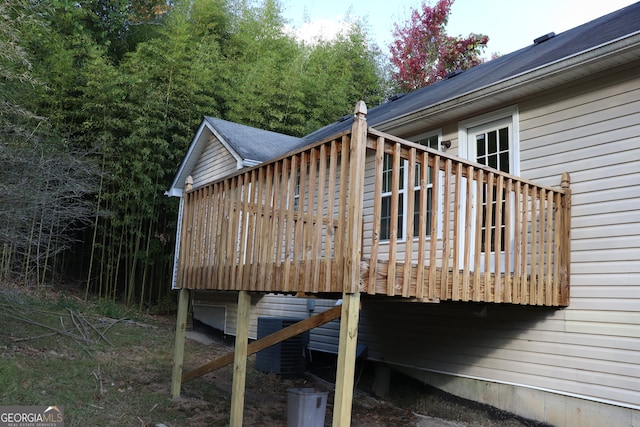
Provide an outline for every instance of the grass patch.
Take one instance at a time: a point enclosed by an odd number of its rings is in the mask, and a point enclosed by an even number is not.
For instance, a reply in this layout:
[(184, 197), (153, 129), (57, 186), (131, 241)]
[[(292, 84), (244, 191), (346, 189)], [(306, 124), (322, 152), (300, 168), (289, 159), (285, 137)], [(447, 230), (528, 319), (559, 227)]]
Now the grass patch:
[(72, 296), (51, 299), (7, 289), (0, 291), (0, 321), (3, 326), (0, 331), (0, 401), (5, 405), (64, 405), (66, 426), (105, 426), (154, 425), (164, 423), (170, 426), (191, 425), (189, 411), (179, 410), (180, 402), (171, 401), (169, 394), (174, 333), (171, 319), (160, 320), (137, 315), (110, 301), (90, 304)]

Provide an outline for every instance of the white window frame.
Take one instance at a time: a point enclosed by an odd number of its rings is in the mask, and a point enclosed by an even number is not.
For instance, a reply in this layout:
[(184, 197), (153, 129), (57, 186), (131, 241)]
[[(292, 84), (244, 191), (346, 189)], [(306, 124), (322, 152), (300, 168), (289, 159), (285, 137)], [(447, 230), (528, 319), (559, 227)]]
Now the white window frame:
[[(409, 183), (408, 182), (408, 173), (406, 173), (408, 160), (401, 160), (401, 166), (404, 170), (401, 183), (400, 184), (399, 195), (402, 195), (402, 207), (403, 219), (400, 224), (402, 228), (398, 230), (398, 234), (402, 233), (402, 238), (397, 239), (398, 242), (406, 242), (408, 230), (407, 229), (407, 220), (406, 213), (408, 209), (408, 202), (407, 191)], [(422, 139), (437, 136), (437, 149), (440, 150), (442, 142), (442, 129), (438, 129), (429, 132), (425, 132), (409, 138), (407, 139), (416, 143)], [(437, 230), (437, 238), (441, 238), (442, 227), (438, 223)], [(392, 192), (382, 192), (382, 198), (391, 198)], [(421, 237), (414, 235), (414, 230), (410, 230), (414, 242), (418, 240)], [(443, 189), (442, 184), (438, 190), (440, 192), (438, 200), (442, 200), (442, 193)], [(389, 243), (389, 238), (381, 238), (381, 243)], [(414, 186), (414, 190), (421, 190), (420, 185)], [(429, 240), (432, 236), (428, 233), (424, 239)], [(433, 191), (433, 185), (432, 183), (427, 186)], [(441, 210), (442, 206), (438, 206), (437, 209)], [(430, 233), (430, 226), (427, 232)]]
[[(508, 125), (511, 130), (509, 137), (509, 174), (519, 176), (521, 171), (520, 166), (519, 116), (518, 107), (514, 105), (466, 120), (460, 121), (458, 127), (459, 150), (458, 152), (460, 157), (476, 162), (477, 157), (476, 148), (476, 141), (468, 136), (480, 131), (486, 131), (499, 125)], [(465, 199), (464, 201), (465, 194), (463, 191), (463, 198), (459, 215), (463, 220), (466, 216), (466, 211), (467, 204)], [(483, 271), (493, 271), (495, 263), (492, 260), (488, 270), (483, 266), (481, 267)], [(458, 246), (463, 249), (464, 241), (464, 237), (461, 234)], [(471, 235), (475, 237), (475, 221), (473, 221)], [(466, 178), (463, 178), (462, 185), (466, 187)], [(474, 192), (470, 197), (479, 197)], [(492, 257), (496, 256), (496, 252), (492, 252)], [(475, 213), (473, 211), (471, 217), (474, 217)], [(474, 246), (476, 245), (472, 243), (472, 252)], [(504, 260), (500, 262), (504, 266)], [(509, 252), (513, 255), (513, 250)], [(474, 202), (471, 206), (475, 206)]]
[(520, 176), (520, 152), (519, 129), (519, 114), (517, 106), (514, 105), (469, 119), (459, 122), (458, 129), (458, 136), (459, 144), (458, 153), (459, 157), (470, 160), (475, 162), (476, 155), (475, 150), (471, 143), (476, 142), (468, 140), (469, 132), (476, 128), (481, 128), (490, 125), (495, 122), (511, 119), (512, 137), (510, 141), (510, 150), (513, 154), (510, 158), (510, 174)]

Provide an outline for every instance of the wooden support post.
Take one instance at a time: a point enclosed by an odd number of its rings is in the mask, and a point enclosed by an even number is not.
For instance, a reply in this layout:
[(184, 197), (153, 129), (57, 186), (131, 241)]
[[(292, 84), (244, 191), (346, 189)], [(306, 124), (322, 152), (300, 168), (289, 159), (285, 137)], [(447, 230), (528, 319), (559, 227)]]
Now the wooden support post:
[(230, 427), (242, 427), (246, 372), (249, 322), (250, 302), (250, 294), (246, 291), (240, 291), (238, 297), (237, 328), (236, 332), (234, 365), (232, 391), (230, 421)]
[(364, 173), (366, 153), (367, 131), (366, 117), (367, 109), (364, 102), (360, 101), (356, 106), (350, 147), (349, 164), (349, 194), (347, 210), (347, 236), (344, 255), (345, 259), (344, 272), (343, 296), (336, 379), (336, 388), (334, 400), (333, 426), (350, 426), (353, 395), (355, 364), (361, 289), (360, 264), (362, 253), (362, 226), (364, 183)]
[(187, 318), (189, 297), (190, 293), (189, 289), (181, 288), (179, 292), (178, 308), (176, 324), (173, 365), (171, 388), (171, 394), (172, 398), (176, 398), (180, 396), (182, 371), (183, 365)]
[(345, 293), (343, 295), (338, 354), (334, 403), (333, 422), (333, 427), (346, 427), (350, 426), (353, 395), (358, 328), (360, 301), (360, 293), (351, 294)]

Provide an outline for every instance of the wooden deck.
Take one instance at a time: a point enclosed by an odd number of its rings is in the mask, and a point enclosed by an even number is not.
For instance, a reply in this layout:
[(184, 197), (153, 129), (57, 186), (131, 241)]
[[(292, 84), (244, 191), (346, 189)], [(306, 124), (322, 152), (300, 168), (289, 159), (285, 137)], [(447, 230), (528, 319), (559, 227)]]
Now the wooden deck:
[[(557, 289), (553, 286), (547, 287), (542, 279), (528, 275), (523, 277), (501, 273), (497, 275), (493, 273), (467, 274), (461, 270), (455, 272), (451, 269), (444, 271), (439, 267), (435, 268), (435, 278), (431, 280), (432, 273), (430, 266), (423, 266), (421, 270), (414, 263), (408, 270), (409, 281), (407, 284), (405, 273), (408, 265), (398, 262), (393, 269), (395, 277), (389, 278), (389, 261), (378, 260), (375, 269), (371, 268), (370, 260), (362, 260), (360, 264), (360, 278), (358, 291), (364, 294), (390, 296), (388, 282), (394, 282), (393, 295), (423, 302), (456, 301), (471, 302), (499, 302), (516, 304), (557, 306), (564, 297), (561, 293), (562, 289)], [(242, 265), (231, 266), (223, 270), (220, 285), (217, 276), (211, 275), (212, 269), (199, 267), (188, 272), (188, 276), (194, 279), (191, 289), (202, 290), (210, 289), (232, 291), (244, 290), (252, 292), (267, 292), (311, 295), (320, 294), (338, 294), (344, 292), (337, 279), (338, 263), (334, 260), (300, 261), (289, 266), (269, 264), (264, 266)], [(247, 289), (232, 286), (231, 276), (239, 277), (246, 274), (251, 275), (253, 270), (258, 277), (264, 273), (266, 283), (281, 283), (290, 285), (277, 288), (273, 286), (259, 286), (259, 281), (251, 280)], [(317, 268), (317, 281), (309, 281), (306, 273)], [(417, 282), (420, 274), (424, 279), (423, 283)], [(370, 275), (374, 269), (376, 276), (374, 280)]]
[[(357, 128), (269, 162), (208, 185), (187, 191), (183, 199), (177, 288), (313, 294), (356, 292), (428, 301), (469, 301), (554, 306), (569, 305), (570, 190), (568, 176), (558, 177), (559, 187), (547, 187), (367, 128), (364, 119)], [(402, 240), (397, 221), (390, 221), (383, 241), (381, 227), (383, 185), (391, 186), (390, 218), (398, 217), (399, 201), (405, 200), (403, 207), (407, 230), (416, 230), (417, 237)], [(392, 176), (383, 183), (383, 162), (385, 158), (394, 165)], [(420, 183), (401, 189), (401, 174), (407, 174), (407, 181)]]
[(197, 373), (234, 360), (230, 426), (242, 426), (247, 355), (251, 352), (248, 341), (251, 299), (249, 292), (294, 293), (341, 296), (342, 304), (332, 310), (333, 315), (341, 317), (333, 414), (333, 426), (350, 426), (361, 295), (375, 295), (421, 301), (469, 301), (554, 306), (566, 306), (569, 302), (570, 187), (568, 175), (563, 175), (561, 188), (549, 188), (375, 131), (366, 126), (366, 107), (362, 101), (356, 107), (352, 130), (197, 189), (186, 188), (180, 210), (182, 227), (179, 237), (176, 284), (180, 289), (171, 387), (174, 398), (180, 395), (189, 295), (191, 289), (238, 290), (237, 330), (234, 353), (197, 369)]

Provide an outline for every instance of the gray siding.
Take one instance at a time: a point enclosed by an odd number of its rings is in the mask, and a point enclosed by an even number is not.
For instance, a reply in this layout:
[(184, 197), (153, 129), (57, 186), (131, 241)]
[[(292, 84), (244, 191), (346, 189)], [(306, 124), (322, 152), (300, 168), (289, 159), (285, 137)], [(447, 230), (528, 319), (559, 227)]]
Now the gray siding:
[[(572, 228), (571, 305), (563, 310), (503, 305), (443, 304), (414, 304), (364, 299), (361, 314), (360, 342), (368, 345), (370, 358), (399, 365), (452, 375), (545, 390), (640, 410), (640, 244), (640, 80), (635, 69), (616, 75), (575, 84), (566, 89), (518, 103), (520, 134), (520, 166), (523, 177), (543, 184), (558, 186), (562, 172), (571, 173), (573, 197)], [(251, 337), (255, 337), (255, 319), (260, 315), (283, 317), (309, 316), (305, 300), (292, 297), (267, 295), (253, 301)], [(333, 322), (312, 333), (312, 348), (335, 352), (339, 323)], [(453, 140), (452, 154), (457, 150), (457, 122), (442, 125), (444, 140)], [(227, 302), (227, 333), (235, 333), (235, 298), (235, 294)], [(371, 192), (368, 184), (365, 196), (365, 219), (371, 216)], [(315, 312), (334, 302), (317, 300)], [(365, 239), (372, 228), (365, 226)]]
[(195, 165), (192, 172), (192, 177), (194, 181), (193, 186), (195, 188), (202, 186), (215, 180), (234, 173), (237, 169), (237, 161), (229, 151), (216, 138), (212, 136), (207, 141), (201, 155)]
[[(611, 78), (594, 80), (558, 92), (519, 104), (521, 172), (524, 177), (543, 184), (557, 186), (564, 171), (571, 173), (573, 194), (572, 231), (571, 304), (566, 310), (543, 310), (530, 308), (489, 305), (485, 317), (479, 317), (481, 306), (442, 305), (436, 306), (370, 302), (363, 307), (361, 337), (369, 343), (371, 357), (402, 365), (462, 376), (544, 389), (640, 409), (640, 239), (640, 81), (634, 71), (619, 74), (620, 81), (613, 84)], [(455, 139), (452, 126), (448, 125), (442, 139)]]
[[(293, 296), (266, 294), (268, 295), (252, 295), (250, 316), (251, 320), (250, 325), (249, 336), (252, 340), (257, 338), (257, 317), (295, 318), (303, 319), (327, 310), (335, 305), (336, 300), (298, 298)], [(194, 296), (194, 308), (197, 319), (221, 330), (226, 334), (235, 335), (237, 322), (237, 294), (232, 292), (204, 291), (195, 291)], [(313, 350), (329, 352), (337, 352), (339, 329), (339, 321), (336, 320), (317, 328), (311, 330), (309, 347)], [(210, 313), (217, 312), (219, 307), (224, 307), (226, 314), (226, 321), (223, 329), (208, 321), (213, 315), (208, 316), (207, 307), (212, 307)], [(314, 301), (314, 307), (310, 311), (307, 301)]]

